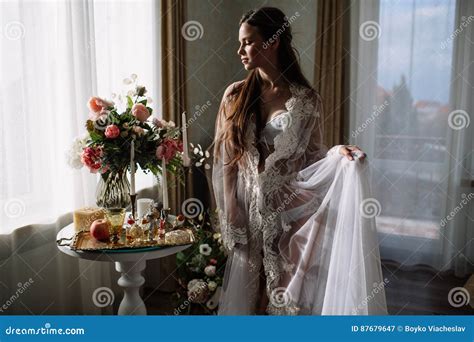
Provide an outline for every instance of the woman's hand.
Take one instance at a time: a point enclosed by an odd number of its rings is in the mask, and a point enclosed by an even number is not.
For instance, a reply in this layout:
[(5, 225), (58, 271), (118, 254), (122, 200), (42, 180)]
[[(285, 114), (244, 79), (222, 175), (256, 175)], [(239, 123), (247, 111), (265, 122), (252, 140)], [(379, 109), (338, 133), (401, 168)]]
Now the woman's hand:
[(344, 145), (340, 147), (339, 152), (341, 154), (345, 156), (350, 160), (352, 161), (356, 158), (362, 160), (366, 157), (366, 155), (358, 146), (352, 145)]

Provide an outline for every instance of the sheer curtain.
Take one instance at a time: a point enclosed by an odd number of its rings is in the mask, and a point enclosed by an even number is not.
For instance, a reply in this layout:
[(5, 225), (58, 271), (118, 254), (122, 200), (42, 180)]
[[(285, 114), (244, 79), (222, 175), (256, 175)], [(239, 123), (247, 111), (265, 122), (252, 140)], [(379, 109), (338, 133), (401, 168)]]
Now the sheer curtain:
[(465, 125), (472, 114), (472, 101), (467, 94), (472, 94), (473, 74), (472, 59), (472, 2), (463, 0), (458, 1), (412, 0), (408, 1), (373, 0), (353, 3), (351, 23), (350, 141), (366, 150), (374, 168), (372, 181), (377, 205), (377, 222), (382, 258), (394, 260), (402, 265), (426, 264), (440, 270), (455, 269), (460, 276), (473, 271), (474, 256), (470, 242), (472, 235), (468, 228), (472, 223), (472, 162), (471, 158), (473, 125)]
[[(89, 112), (85, 104), (92, 94), (110, 99), (112, 92), (121, 93), (123, 85), (122, 80), (132, 73), (138, 74), (138, 83), (147, 86), (154, 101), (153, 106), (160, 101), (157, 78), (159, 65), (156, 51), (158, 44), (157, 8), (152, 0), (126, 2), (90, 1), (6, 1), (0, 2), (0, 72), (2, 79), (0, 86), (0, 186), (1, 190), (0, 205), (0, 283), (0, 304), (16, 292), (18, 285), (32, 278), (34, 283), (5, 313), (87, 313), (110, 312), (110, 308), (100, 309), (93, 305), (92, 294), (98, 286), (108, 286), (116, 290), (114, 264), (79, 261), (59, 253), (55, 245), (56, 232), (72, 221), (70, 212), (76, 208), (94, 204), (97, 178), (85, 169), (79, 171), (70, 168), (66, 162), (66, 154), (74, 138), (85, 132), (84, 124)], [(152, 176), (137, 179), (137, 188), (153, 185)]]

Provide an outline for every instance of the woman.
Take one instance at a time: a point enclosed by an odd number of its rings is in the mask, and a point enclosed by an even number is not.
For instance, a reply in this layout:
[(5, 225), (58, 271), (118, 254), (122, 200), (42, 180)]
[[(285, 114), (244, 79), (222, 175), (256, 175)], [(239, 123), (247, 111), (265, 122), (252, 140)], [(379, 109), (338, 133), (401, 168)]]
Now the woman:
[(322, 111), (321, 98), (312, 88), (302, 73), (292, 46), (292, 35), (289, 21), (279, 9), (266, 7), (246, 13), (240, 21), (238, 53), (248, 74), (245, 80), (230, 85), (226, 91), (217, 117), (214, 153), (213, 184), (224, 244), (229, 251), (229, 255), (218, 314), (387, 314), (374, 219), (360, 211), (361, 202), (368, 197), (368, 186), (363, 152), (356, 146), (334, 146), (329, 152), (322, 144)]

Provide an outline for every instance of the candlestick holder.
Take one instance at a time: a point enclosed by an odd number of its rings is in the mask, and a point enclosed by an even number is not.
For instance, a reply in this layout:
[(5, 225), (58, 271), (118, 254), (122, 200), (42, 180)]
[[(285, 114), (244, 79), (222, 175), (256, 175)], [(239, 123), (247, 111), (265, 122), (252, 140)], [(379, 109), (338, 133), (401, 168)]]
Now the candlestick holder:
[(131, 214), (133, 219), (136, 220), (136, 199), (137, 195), (135, 194), (130, 194), (131, 204)]

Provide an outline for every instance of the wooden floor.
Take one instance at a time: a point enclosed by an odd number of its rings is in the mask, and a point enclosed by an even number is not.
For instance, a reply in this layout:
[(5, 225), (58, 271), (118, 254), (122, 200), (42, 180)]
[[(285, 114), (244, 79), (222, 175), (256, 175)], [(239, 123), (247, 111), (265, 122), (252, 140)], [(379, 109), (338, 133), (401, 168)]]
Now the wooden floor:
[(471, 306), (467, 305), (457, 308), (452, 306), (448, 300), (448, 295), (451, 289), (464, 286), (469, 277), (463, 278), (457, 278), (450, 272), (440, 274), (430, 267), (421, 265), (417, 266), (407, 267), (400, 269), (398, 263), (389, 261), (383, 261), (382, 266), (383, 276), (389, 280), (386, 286), (386, 294), (388, 310), (390, 315), (474, 315), (474, 310)]
[[(423, 265), (400, 268), (398, 263), (384, 260), (382, 264), (383, 277), (388, 280), (386, 284), (386, 296), (389, 315), (474, 315), (474, 309), (468, 305), (458, 308), (451, 306), (448, 300), (448, 294), (451, 289), (464, 286), (468, 278), (457, 278), (451, 272), (439, 274), (433, 269)], [(172, 315), (177, 314), (173, 305), (172, 294), (159, 291), (145, 287), (143, 294), (149, 315)]]

